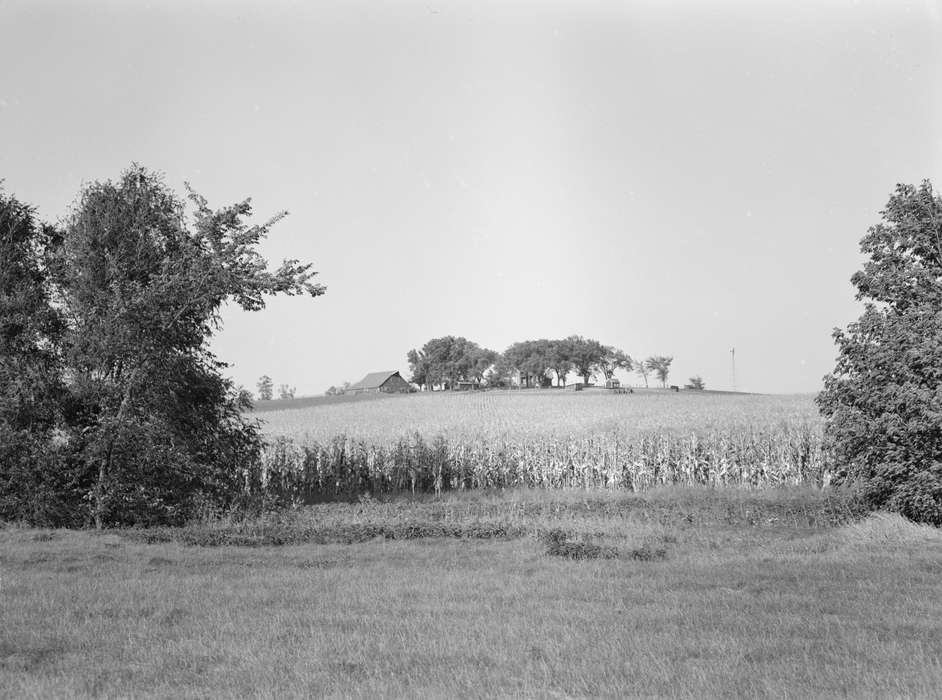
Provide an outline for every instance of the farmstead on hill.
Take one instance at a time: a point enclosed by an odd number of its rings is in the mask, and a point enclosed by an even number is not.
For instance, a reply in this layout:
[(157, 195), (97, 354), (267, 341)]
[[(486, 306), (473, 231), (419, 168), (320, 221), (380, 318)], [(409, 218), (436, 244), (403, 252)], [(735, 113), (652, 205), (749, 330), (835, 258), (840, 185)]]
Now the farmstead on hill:
[(387, 371), (383, 372), (375, 372), (367, 375), (360, 381), (347, 388), (346, 393), (356, 394), (373, 392), (396, 393), (407, 393), (411, 391), (410, 385), (401, 376), (398, 371)]

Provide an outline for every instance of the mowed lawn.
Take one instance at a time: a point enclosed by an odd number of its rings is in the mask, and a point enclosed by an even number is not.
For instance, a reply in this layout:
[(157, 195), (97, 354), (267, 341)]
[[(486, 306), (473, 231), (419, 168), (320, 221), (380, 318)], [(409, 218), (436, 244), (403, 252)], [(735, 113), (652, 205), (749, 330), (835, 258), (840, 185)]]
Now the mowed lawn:
[[(146, 533), (0, 530), (0, 696), (333, 697), (942, 697), (942, 533), (883, 515), (839, 526), (763, 506), (776, 498), (703, 494), (676, 505), (667, 494), (656, 508), (639, 509), (638, 496), (587, 498), (578, 493), (533, 509), (542, 497), (502, 496), (486, 505), (452, 496), (445, 504), (331, 506), (327, 517), (314, 508), (298, 516), (312, 527), (383, 520), (482, 523), (482, 518), (501, 519), (525, 533), (498, 540), (439, 537), (373, 540), (351, 544), (294, 544), (282, 546), (193, 546), (171, 541), (148, 544)], [(617, 558), (573, 560), (547, 554), (546, 528), (566, 528), (574, 539), (606, 543), (619, 551)], [(694, 502), (718, 499), (722, 507), (699, 508)], [(636, 557), (643, 546), (664, 556)]]

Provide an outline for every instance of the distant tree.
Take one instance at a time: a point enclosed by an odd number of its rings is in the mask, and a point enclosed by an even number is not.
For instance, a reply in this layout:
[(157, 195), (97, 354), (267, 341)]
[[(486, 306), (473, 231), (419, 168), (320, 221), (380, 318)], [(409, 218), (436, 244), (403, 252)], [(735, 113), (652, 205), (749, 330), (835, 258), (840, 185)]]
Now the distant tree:
[(267, 375), (263, 375), (258, 381), (257, 385), (258, 395), (260, 400), (267, 401), (272, 400), (273, 396), (273, 380)]
[(861, 251), (870, 258), (852, 278), (858, 300), (865, 302), (864, 313), (844, 330), (833, 331), (839, 354), (834, 372), (825, 377), (825, 387), (816, 400), (825, 420), (825, 447), (838, 470), (838, 482), (859, 484), (872, 507), (892, 509), (911, 519), (942, 526), (942, 199), (925, 180), (919, 187), (899, 184), (882, 213), (882, 221), (869, 229), (861, 242)]
[(567, 340), (572, 364), (576, 371), (583, 379), (584, 383), (588, 384), (596, 372), (600, 370), (602, 361), (606, 351), (603, 345), (597, 340), (584, 338), (580, 336), (570, 336)]
[(484, 381), (487, 386), (493, 388), (505, 388), (509, 386), (513, 369), (502, 356), (499, 356), (493, 365), (487, 371), (484, 376)]
[(633, 362), (631, 358), (621, 350), (610, 346), (605, 346), (603, 355), (598, 365), (607, 381), (613, 379), (616, 370), (622, 369), (630, 372), (633, 366)]
[(295, 387), (290, 387), (286, 384), (281, 384), (279, 387), (279, 398), (283, 400), (289, 399), (293, 399), (295, 395), (296, 389)]
[(689, 383), (686, 388), (689, 388), (695, 390), (704, 390), (706, 386), (704, 380), (699, 376), (694, 376), (689, 379)]
[(339, 391), (336, 386), (331, 385), (325, 392), (326, 397), (327, 396), (333, 396), (338, 395)]
[(557, 386), (565, 386), (568, 373), (573, 370), (572, 348), (569, 340), (565, 339), (548, 341), (547, 354), (548, 367), (555, 373), (557, 381)]
[(663, 388), (666, 388), (669, 375), (670, 368), (673, 358), (668, 356), (653, 356), (646, 359), (644, 363), (647, 369), (655, 374), (661, 383)]
[(344, 381), (341, 389), (339, 393), (344, 394), (349, 391), (352, 385), (350, 381)]
[(440, 385), (447, 388), (455, 388), (459, 381), (481, 381), (488, 368), (497, 360), (498, 354), (462, 337), (446, 336), (429, 340), (420, 350), (410, 350), (407, 356), (412, 373), (411, 381), (422, 386)]
[(635, 362), (633, 365), (635, 373), (643, 378), (646, 389), (649, 385), (648, 378), (651, 372), (646, 360)]
[(470, 374), (473, 379), (479, 383), (483, 382), (485, 375), (498, 360), (500, 358), (500, 354), (492, 350), (484, 348), (477, 348), (471, 351), (471, 363)]
[(407, 353), (407, 358), (411, 373), (410, 381), (415, 384), (424, 389), (429, 385), (428, 377), (430, 366), (429, 361), (424, 351), (413, 349)]
[(236, 390), (240, 398), (240, 401), (251, 405), (254, 401), (254, 396), (252, 392), (248, 389), (242, 385), (239, 385)]
[(549, 355), (549, 340), (529, 340), (515, 343), (506, 349), (503, 354), (504, 360), (512, 369), (520, 374), (521, 382), (528, 387), (541, 385), (543, 378), (550, 366), (551, 361)]

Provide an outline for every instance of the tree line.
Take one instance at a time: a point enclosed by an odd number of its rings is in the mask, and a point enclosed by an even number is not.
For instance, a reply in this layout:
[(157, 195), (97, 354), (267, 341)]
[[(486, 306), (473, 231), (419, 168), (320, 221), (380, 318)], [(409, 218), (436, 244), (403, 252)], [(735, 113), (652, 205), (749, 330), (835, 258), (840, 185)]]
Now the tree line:
[[(117, 180), (86, 184), (65, 220), (55, 225), (38, 222), (33, 208), (0, 190), (0, 520), (71, 526), (172, 523), (234, 506), (245, 492), (244, 476), (258, 466), (262, 440), (256, 423), (245, 418), (250, 396), (222, 374), (227, 365), (208, 350), (208, 341), (220, 326), (220, 308), (227, 302), (256, 312), (270, 295), (323, 295), (308, 264), (289, 259), (272, 271), (256, 248), (284, 213), (256, 226), (246, 222), (252, 211), (249, 199), (214, 211), (193, 189), (182, 200), (155, 174), (135, 164)], [(942, 524), (942, 202), (927, 180), (918, 187), (900, 184), (860, 245), (867, 262), (851, 279), (865, 308), (859, 320), (834, 333), (839, 358), (816, 401), (824, 417), (827, 452), (838, 468), (838, 483), (856, 485), (871, 507), (893, 509), (912, 519)], [(646, 382), (651, 373), (666, 387), (672, 358), (657, 355), (638, 362), (616, 348), (582, 337), (517, 342), (499, 354), (460, 337), (446, 336), (407, 353), (415, 383), (453, 387), (462, 380), (504, 386), (516, 372), (527, 385), (540, 385), (553, 375), (559, 385), (572, 370), (588, 381), (595, 372), (610, 377), (619, 369), (637, 372)]]
[[(454, 388), (464, 381), (491, 387), (508, 387), (515, 374), (524, 387), (552, 386), (554, 377), (556, 386), (565, 386), (567, 376), (574, 372), (588, 385), (596, 374), (602, 374), (606, 381), (613, 380), (616, 370), (635, 371), (648, 387), (648, 379), (653, 374), (666, 389), (673, 357), (660, 355), (651, 356), (643, 360), (635, 360), (622, 350), (594, 339), (574, 335), (561, 339), (541, 339), (516, 342), (501, 353), (485, 348), (463, 337), (447, 336), (431, 339), (419, 349), (412, 349), (407, 354), (412, 382), (425, 389), (436, 387)], [(698, 388), (704, 388), (702, 380), (696, 377)]]
[[(274, 384), (272, 378), (267, 375), (262, 375), (259, 379), (256, 386), (257, 390), (257, 396), (259, 400), (268, 401), (273, 400), (274, 396)], [(295, 397), (296, 387), (290, 386), (286, 384), (280, 384), (278, 390), (278, 397), (283, 400), (292, 399)], [(250, 399), (254, 400), (254, 396), (249, 394)]]
[(171, 191), (160, 176), (135, 164), (116, 180), (86, 184), (65, 220), (56, 225), (39, 223), (33, 208), (0, 190), (0, 518), (52, 525), (94, 526), (180, 522), (200, 511), (230, 507), (243, 492), (240, 473), (257, 461), (263, 443), (256, 423), (244, 417), (250, 397), (222, 373), (227, 366), (208, 349), (208, 340), (220, 326), (220, 308), (229, 302), (249, 311), (261, 310), (270, 295), (322, 295), (310, 265), (289, 259), (272, 271), (256, 248), (283, 213), (257, 226), (246, 222), (252, 211), (249, 200), (212, 210), (205, 199), (188, 187), (186, 200)]

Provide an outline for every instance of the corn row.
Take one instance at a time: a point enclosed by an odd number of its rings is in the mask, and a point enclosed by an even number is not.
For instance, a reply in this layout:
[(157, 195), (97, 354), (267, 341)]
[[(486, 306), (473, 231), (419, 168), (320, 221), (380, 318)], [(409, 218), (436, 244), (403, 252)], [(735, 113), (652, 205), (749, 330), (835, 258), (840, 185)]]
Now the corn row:
[(687, 433), (656, 431), (629, 434), (616, 432), (566, 437), (505, 435), (476, 439), (465, 436), (440, 436), (429, 439), (418, 433), (385, 443), (340, 435), (330, 440), (299, 443), (288, 437), (276, 437), (267, 446), (257, 471), (245, 475), (247, 489), (290, 500), (303, 502), (357, 493), (436, 492), (441, 490), (519, 487), (557, 488), (568, 487), (641, 490), (659, 485), (766, 486), (807, 484), (823, 487), (831, 478), (823, 455), (820, 425), (808, 423), (783, 423), (777, 426), (762, 426)]

